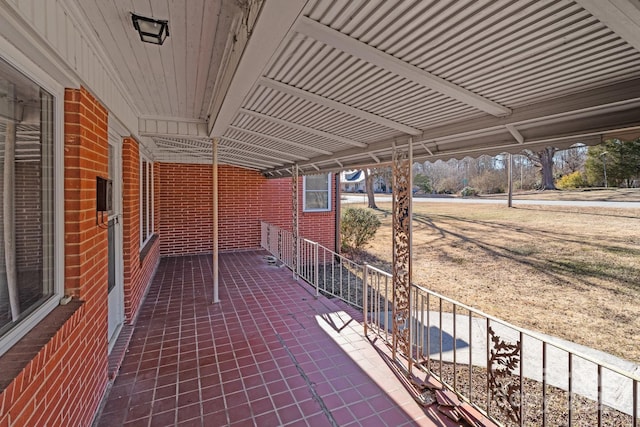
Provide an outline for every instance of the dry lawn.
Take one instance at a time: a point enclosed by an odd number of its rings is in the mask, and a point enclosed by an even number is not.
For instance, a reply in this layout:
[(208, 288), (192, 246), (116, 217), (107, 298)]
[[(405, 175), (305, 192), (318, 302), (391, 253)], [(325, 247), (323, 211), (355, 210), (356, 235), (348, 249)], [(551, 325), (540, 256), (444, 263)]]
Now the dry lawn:
[[(482, 204), (414, 203), (413, 254), (414, 282), (520, 326), (556, 336), (611, 353), (640, 364), (640, 209), (614, 209), (530, 206), (514, 208)], [(390, 203), (381, 203), (377, 212), (383, 224), (376, 234), (375, 241), (365, 248), (370, 263), (389, 271), (392, 254)], [(364, 207), (357, 203), (345, 207)]]

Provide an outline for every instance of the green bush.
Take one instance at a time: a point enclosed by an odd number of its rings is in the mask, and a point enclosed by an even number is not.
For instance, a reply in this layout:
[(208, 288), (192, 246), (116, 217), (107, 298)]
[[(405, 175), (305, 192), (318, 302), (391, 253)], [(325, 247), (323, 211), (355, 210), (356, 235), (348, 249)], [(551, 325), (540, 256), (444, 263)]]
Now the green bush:
[(560, 189), (572, 189), (584, 187), (586, 186), (586, 181), (583, 175), (580, 171), (576, 171), (570, 174), (565, 175), (558, 179), (555, 183), (556, 187)]
[(430, 178), (427, 176), (421, 174), (417, 174), (414, 178), (413, 183), (415, 185), (421, 189), (424, 193), (430, 193), (434, 190), (433, 189)]
[(341, 245), (343, 250), (359, 249), (373, 238), (381, 223), (375, 213), (369, 209), (361, 208), (348, 208), (342, 212), (340, 228), (341, 234)]
[(472, 187), (467, 186), (461, 190), (461, 196), (464, 197), (473, 197), (478, 195), (479, 193), (480, 192), (476, 189)]
[(439, 194), (454, 194), (461, 190), (462, 186), (460, 181), (458, 178), (450, 176), (440, 180), (435, 188), (436, 192)]

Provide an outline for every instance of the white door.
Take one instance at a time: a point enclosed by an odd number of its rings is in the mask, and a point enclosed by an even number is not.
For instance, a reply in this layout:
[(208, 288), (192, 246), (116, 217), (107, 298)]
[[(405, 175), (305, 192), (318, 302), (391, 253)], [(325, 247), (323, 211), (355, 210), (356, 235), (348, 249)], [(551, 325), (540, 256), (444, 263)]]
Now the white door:
[(108, 159), (109, 177), (113, 182), (112, 203), (112, 210), (109, 215), (108, 222), (108, 329), (109, 351), (113, 348), (124, 320), (124, 308), (122, 238), (121, 214), (122, 210), (122, 146), (120, 137), (111, 132), (109, 134)]

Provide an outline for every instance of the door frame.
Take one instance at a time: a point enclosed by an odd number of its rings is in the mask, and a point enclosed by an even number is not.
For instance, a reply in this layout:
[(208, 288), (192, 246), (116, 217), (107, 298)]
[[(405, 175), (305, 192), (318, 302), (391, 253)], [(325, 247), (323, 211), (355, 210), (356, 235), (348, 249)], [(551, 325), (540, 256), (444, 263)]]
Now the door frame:
[[(113, 348), (124, 323), (124, 274), (123, 241), (122, 212), (123, 208), (122, 187), (122, 178), (123, 174), (122, 165), (122, 136), (113, 128), (110, 119), (108, 140), (108, 144), (114, 151), (114, 155), (113, 176), (108, 177), (112, 180), (113, 186), (113, 209), (108, 218), (110, 220), (115, 220), (115, 231), (114, 235), (115, 241), (115, 287), (108, 293), (107, 306), (107, 330), (108, 348), (109, 354)], [(114, 325), (112, 330), (111, 328), (112, 320)], [(111, 319), (112, 315), (116, 319)]]

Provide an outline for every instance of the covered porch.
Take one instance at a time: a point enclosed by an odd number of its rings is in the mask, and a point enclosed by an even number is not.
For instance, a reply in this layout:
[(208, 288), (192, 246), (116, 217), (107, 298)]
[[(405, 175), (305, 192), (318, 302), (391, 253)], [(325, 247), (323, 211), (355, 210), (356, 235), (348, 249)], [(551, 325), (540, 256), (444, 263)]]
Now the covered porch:
[[(440, 407), (437, 403), (421, 406), (387, 364), (390, 359), (384, 348), (364, 337), (361, 313), (345, 304), (315, 294), (315, 290), (303, 282), (294, 280), (289, 269), (280, 264), (268, 265), (265, 250), (220, 253), (220, 296), (225, 304), (212, 304), (212, 257), (206, 255), (163, 258), (142, 308), (123, 362), (97, 420), (97, 426), (146, 425), (265, 426), (272, 425), (347, 426), (411, 425), (440, 426), (460, 425), (443, 414), (452, 407)], [(489, 425), (488, 421), (466, 405), (456, 410)], [(453, 399), (458, 400), (450, 393), (437, 391)]]
[[(410, 373), (415, 346), (409, 323), (418, 309), (429, 319), (429, 294), (411, 284), (412, 162), (600, 143), (604, 138), (636, 138), (640, 130), (640, 11), (633, 0), (468, 1), (452, 2), (303, 0), (248, 0), (151, 2), (0, 0), (0, 55), (6, 80), (39, 96), (12, 96), (10, 120), (38, 126), (38, 139), (55, 155), (40, 167), (49, 174), (33, 194), (47, 188), (56, 212), (42, 204), (52, 225), (39, 232), (54, 245), (40, 261), (51, 270), (50, 279), (41, 281), (47, 298), (34, 319), (0, 343), (0, 355), (22, 362), (1, 391), (0, 425), (89, 425), (107, 387), (112, 387), (98, 421), (101, 425), (279, 425), (283, 424), (334, 425), (447, 425), (437, 406), (421, 407), (385, 363), (384, 346), (374, 348), (350, 311), (294, 282), (288, 269), (264, 265), (261, 252), (221, 253), (217, 250), (257, 248), (260, 219), (291, 229), (291, 242), (313, 231), (336, 242), (330, 172), (394, 164), (394, 265), (389, 277), (400, 302), (393, 307), (394, 350), (408, 358)], [(27, 358), (17, 344), (27, 333), (42, 334), (38, 322), (72, 299), (84, 304), (71, 317), (50, 328), (52, 335)], [(112, 337), (138, 319), (115, 383), (108, 386), (107, 361)], [(10, 167), (32, 148), (17, 126), (4, 126), (5, 158)], [(305, 215), (305, 177), (326, 175), (324, 190), (313, 189), (323, 203)], [(166, 39), (149, 45), (134, 21), (141, 17), (165, 30)], [(633, 427), (638, 425), (639, 378), (628, 378)], [(29, 124), (14, 105), (31, 103), (46, 112)], [(299, 274), (301, 252), (297, 242), (290, 255), (293, 270)], [(572, 418), (572, 383), (568, 380), (568, 423)], [(607, 368), (597, 363), (596, 391)], [(12, 230), (13, 209), (6, 208), (6, 230)], [(6, 183), (20, 182), (8, 166)], [(545, 396), (546, 367), (543, 361), (541, 395)], [(42, 93), (50, 93), (54, 106), (42, 102)], [(9, 201), (19, 187), (6, 184)], [(17, 279), (6, 286), (15, 295)], [(12, 254), (10, 231), (5, 251)]]

